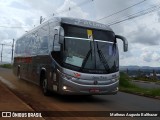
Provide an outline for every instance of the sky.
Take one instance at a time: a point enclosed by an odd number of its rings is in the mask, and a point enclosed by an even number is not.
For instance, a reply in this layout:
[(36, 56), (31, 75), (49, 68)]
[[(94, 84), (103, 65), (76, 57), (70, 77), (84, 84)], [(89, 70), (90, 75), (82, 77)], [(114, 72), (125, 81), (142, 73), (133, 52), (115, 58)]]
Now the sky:
[[(118, 20), (122, 20), (140, 11), (145, 10), (152, 7), (160, 7), (160, 0), (0, 0), (0, 11), (1, 15), (0, 20), (0, 44), (4, 44), (11, 45), (14, 37), (15, 41), (17, 39), (28, 31), (39, 25), (39, 19), (41, 15), (47, 20), (54, 16), (64, 16), (77, 18), (81, 18), (100, 22), (108, 25), (113, 22)], [(123, 52), (123, 45), (121, 40), (118, 40), (118, 44), (120, 56), (120, 65), (123, 66), (132, 65), (145, 66), (160, 67), (160, 9), (148, 14), (117, 24), (110, 26), (116, 34), (121, 35), (127, 38), (129, 45), (129, 52)], [(11, 46), (4, 45), (3, 48), (3, 61), (11, 62)], [(100, 19), (122, 10), (131, 6), (137, 4), (137, 5), (117, 14), (111, 16), (104, 19)], [(3, 46), (0, 45), (0, 53)]]

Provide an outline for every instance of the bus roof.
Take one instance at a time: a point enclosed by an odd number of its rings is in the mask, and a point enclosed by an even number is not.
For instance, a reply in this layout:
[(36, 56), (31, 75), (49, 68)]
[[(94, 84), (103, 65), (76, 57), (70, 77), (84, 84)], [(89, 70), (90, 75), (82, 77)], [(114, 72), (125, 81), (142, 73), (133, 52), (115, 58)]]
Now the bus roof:
[(92, 21), (83, 19), (76, 18), (66, 17), (54, 17), (46, 21), (40, 25), (27, 32), (27, 33), (20, 37), (19, 39), (28, 34), (33, 33), (31, 32), (38, 30), (36, 29), (42, 28), (40, 27), (46, 24), (48, 24), (48, 22), (56, 22), (68, 24), (78, 26), (90, 28), (102, 30), (112, 31), (112, 29), (108, 26), (107, 25)]
[(92, 21), (83, 19), (76, 18), (66, 17), (54, 17), (50, 20), (55, 20), (55, 19), (60, 22), (63, 23), (64, 23), (72, 25), (80, 26), (84, 27), (97, 29), (104, 30), (112, 31), (112, 29), (108, 26), (104, 24)]

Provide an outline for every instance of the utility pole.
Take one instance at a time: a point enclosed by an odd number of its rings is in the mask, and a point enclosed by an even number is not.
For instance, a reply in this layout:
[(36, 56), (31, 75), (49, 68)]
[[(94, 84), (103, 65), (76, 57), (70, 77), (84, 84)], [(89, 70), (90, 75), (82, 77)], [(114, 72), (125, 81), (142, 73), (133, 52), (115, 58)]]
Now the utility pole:
[(12, 50), (12, 52), (11, 63), (13, 62), (13, 58), (14, 46), (14, 42), (15, 40), (13, 38)]
[(1, 62), (2, 64), (2, 59), (3, 49), (3, 45), (5, 44), (0, 44), (2, 45), (1, 52)]
[(14, 38), (13, 40), (12, 49), (12, 53), (11, 64), (13, 62), (13, 58), (14, 46)]

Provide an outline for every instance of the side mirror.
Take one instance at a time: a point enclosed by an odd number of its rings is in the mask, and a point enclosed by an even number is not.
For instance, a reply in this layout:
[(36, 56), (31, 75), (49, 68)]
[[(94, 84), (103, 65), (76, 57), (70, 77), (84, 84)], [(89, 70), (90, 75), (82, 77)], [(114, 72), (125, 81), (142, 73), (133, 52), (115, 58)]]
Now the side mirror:
[(54, 51), (60, 51), (60, 44), (58, 43), (59, 39), (59, 35), (57, 34), (55, 34), (54, 37), (53, 50)]
[(61, 27), (60, 26), (59, 33), (59, 37), (60, 35), (59, 39), (59, 43), (62, 44), (64, 43), (64, 29)]
[(115, 36), (115, 37), (122, 40), (123, 42), (123, 46), (124, 52), (127, 52), (128, 50), (128, 42), (126, 38), (122, 36), (118, 35)]
[(53, 51), (60, 51), (61, 49), (61, 44), (63, 44), (64, 40), (64, 31), (62, 27), (60, 26), (58, 26), (54, 28), (54, 38), (53, 47)]

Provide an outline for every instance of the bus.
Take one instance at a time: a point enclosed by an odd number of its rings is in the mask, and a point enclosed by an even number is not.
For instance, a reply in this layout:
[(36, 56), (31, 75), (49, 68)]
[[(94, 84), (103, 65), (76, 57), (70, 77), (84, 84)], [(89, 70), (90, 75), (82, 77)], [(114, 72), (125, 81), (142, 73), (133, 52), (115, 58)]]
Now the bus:
[(40, 86), (44, 95), (48, 95), (50, 91), (58, 93), (62, 95), (113, 95), (118, 92), (119, 80), (119, 54), (117, 42), (117, 38), (123, 41), (123, 48), (125, 53), (128, 49), (128, 43), (125, 37), (119, 35), (115, 35), (112, 29), (107, 25), (92, 21), (81, 19), (66, 17), (53, 17), (27, 33), (18, 39), (16, 41), (14, 56), (13, 69), (14, 74), (20, 79), (23, 79), (34, 83)]

